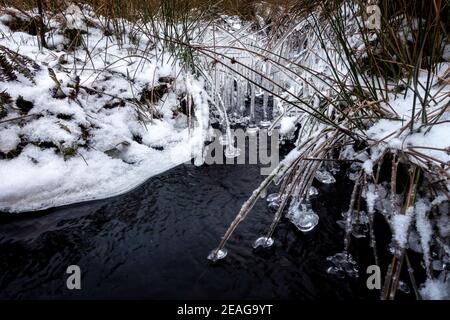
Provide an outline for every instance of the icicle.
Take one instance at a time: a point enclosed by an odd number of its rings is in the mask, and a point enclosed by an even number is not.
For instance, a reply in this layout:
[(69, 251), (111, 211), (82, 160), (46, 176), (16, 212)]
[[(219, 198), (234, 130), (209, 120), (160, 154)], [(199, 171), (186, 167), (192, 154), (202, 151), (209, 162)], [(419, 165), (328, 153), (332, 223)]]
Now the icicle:
[[(250, 89), (250, 107), (249, 124), (247, 128), (247, 134), (251, 135), (255, 135), (258, 131), (258, 127), (256, 126), (255, 119), (255, 97), (256, 93), (255, 90), (255, 86), (253, 83), (249, 83)], [(252, 78), (254, 79), (254, 74)]]
[[(265, 90), (263, 94), (263, 118), (260, 122), (259, 124), (260, 128), (265, 129), (270, 127), (271, 123), (268, 119), (267, 108), (268, 110), (269, 91), (266, 91), (272, 89), (272, 85), (269, 80), (265, 79), (261, 82), (265, 85), (262, 85), (268, 90)], [(267, 77), (270, 77), (271, 67), (271, 63), (266, 63), (268, 64), (264, 66), (266, 70), (263, 69), (261, 73)]]
[(243, 124), (246, 122), (244, 118), (245, 104), (246, 95), (247, 91), (246, 89), (247, 83), (240, 79), (237, 81), (237, 85), (236, 106), (236, 123)]
[(332, 175), (332, 174), (327, 171), (323, 170), (318, 170), (315, 175), (315, 178), (320, 182), (326, 184), (331, 184), (336, 182), (336, 180)]

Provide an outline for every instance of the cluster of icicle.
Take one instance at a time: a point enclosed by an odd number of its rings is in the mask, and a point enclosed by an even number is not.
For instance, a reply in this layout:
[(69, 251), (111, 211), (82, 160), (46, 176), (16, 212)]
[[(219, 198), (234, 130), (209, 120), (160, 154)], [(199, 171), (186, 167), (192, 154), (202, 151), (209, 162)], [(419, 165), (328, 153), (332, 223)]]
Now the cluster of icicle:
[[(309, 105), (302, 105), (303, 108), (318, 108), (319, 100), (317, 91), (327, 96), (332, 96), (332, 85), (325, 79), (333, 78), (333, 71), (326, 59), (331, 59), (337, 62), (337, 71), (344, 75), (348, 73), (345, 63), (335, 49), (334, 44), (321, 42), (325, 33), (329, 32), (329, 26), (317, 24), (318, 17), (314, 12), (311, 16), (288, 27), (277, 37), (268, 37), (265, 28), (256, 31), (246, 24), (237, 30), (226, 29), (224, 25), (207, 34), (215, 37), (205, 41), (214, 44), (215, 56), (206, 64), (211, 68), (205, 73), (211, 75), (209, 90), (219, 114), (223, 133), (222, 141), (230, 146), (226, 149), (226, 155), (232, 157), (238, 155), (238, 150), (231, 145), (228, 133), (230, 124), (239, 124), (246, 127), (248, 134), (254, 134), (259, 129), (266, 129), (270, 131), (279, 127), (280, 120), (286, 116), (294, 116), (303, 129), (297, 138), (296, 145), (299, 146), (314, 133), (320, 132), (324, 126), (311, 120), (307, 113), (298, 111), (294, 104), (301, 104), (296, 97), (301, 97), (303, 101), (308, 101)], [(294, 190), (290, 196), (290, 202), (286, 216), (300, 232), (309, 232), (315, 228), (319, 222), (319, 217), (312, 208), (311, 200), (318, 195), (318, 189), (308, 183), (308, 192), (300, 192), (300, 188)], [(350, 254), (345, 251), (328, 259), (334, 265), (328, 272), (338, 275), (345, 274), (356, 277), (358, 273), (356, 264)], [(325, 164), (318, 168), (313, 178), (321, 184), (331, 184), (336, 181), (333, 175), (338, 170), (337, 166)], [(277, 172), (274, 184), (279, 184), (284, 174), (283, 168), (289, 167), (298, 157), (301, 149), (295, 148), (273, 172)], [(257, 238), (253, 245), (254, 248), (269, 248), (275, 243), (271, 235), (273, 230), (266, 235)], [(284, 195), (276, 193), (266, 196), (267, 203), (270, 208), (277, 210)], [(223, 259), (228, 255), (223, 245), (209, 253), (208, 260), (215, 261)], [(255, 123), (255, 99), (256, 95), (262, 95), (262, 121)], [(270, 95), (273, 99), (273, 117), (269, 120), (267, 108)], [(362, 42), (352, 38), (353, 46), (359, 46)], [(334, 111), (329, 107), (328, 113)]]

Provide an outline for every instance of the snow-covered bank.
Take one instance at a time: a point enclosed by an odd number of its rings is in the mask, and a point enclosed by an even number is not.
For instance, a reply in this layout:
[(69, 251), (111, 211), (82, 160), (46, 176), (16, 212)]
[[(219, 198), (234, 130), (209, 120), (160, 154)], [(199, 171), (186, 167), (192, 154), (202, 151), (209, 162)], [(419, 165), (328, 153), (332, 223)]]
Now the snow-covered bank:
[[(191, 159), (201, 148), (208, 124), (201, 116), (208, 113), (208, 99), (201, 82), (181, 72), (178, 64), (161, 55), (161, 49), (146, 38), (135, 39), (129, 34), (125, 35), (126, 41), (120, 44), (101, 27), (103, 23), (87, 10), (82, 12), (75, 6), (66, 11), (67, 21), (55, 18), (48, 24), (57, 31), (48, 35), (48, 48), (39, 49), (36, 36), (20, 30), (11, 30), (10, 26), (16, 26), (15, 19), (30, 19), (20, 12), (10, 9), (1, 13), (0, 21), (1, 66), (6, 76), (0, 79), (1, 104), (0, 125), (0, 211), (16, 212), (40, 209), (117, 195), (138, 186), (150, 177)], [(192, 121), (189, 129), (186, 109), (186, 96), (193, 101), (193, 112), (197, 121)], [(82, 37), (75, 42), (68, 36), (74, 29)], [(145, 51), (146, 57), (140, 56)]]

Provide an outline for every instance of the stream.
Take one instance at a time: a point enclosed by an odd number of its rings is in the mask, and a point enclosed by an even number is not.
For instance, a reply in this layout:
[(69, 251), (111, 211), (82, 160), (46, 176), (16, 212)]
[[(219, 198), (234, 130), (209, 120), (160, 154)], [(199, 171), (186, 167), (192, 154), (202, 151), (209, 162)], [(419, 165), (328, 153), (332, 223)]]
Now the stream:
[[(263, 179), (258, 165), (212, 165), (199, 167), (189, 164), (183, 164), (151, 179), (133, 191), (119, 197), (29, 213), (0, 215), (0, 299), (7, 299), (189, 299), (361, 299), (375, 296), (365, 288), (365, 280), (349, 278), (340, 279), (326, 273), (329, 263), (325, 258), (342, 250), (343, 232), (334, 221), (347, 204), (342, 201), (350, 191), (351, 185), (319, 185), (320, 196), (313, 203), (321, 221), (311, 233), (302, 234), (286, 219), (282, 220), (275, 233), (275, 245), (268, 250), (254, 250), (251, 243), (266, 231), (273, 217), (273, 211), (268, 208), (264, 199), (259, 200), (247, 219), (239, 226), (227, 245), (228, 257), (212, 266), (205, 257), (215, 247), (244, 202)], [(74, 264), (81, 268), (82, 290), (70, 290), (66, 289), (67, 267)]]
[[(0, 213), (0, 299), (312, 299), (379, 299), (378, 292), (370, 292), (365, 285), (365, 270), (360, 270), (360, 278), (338, 278), (325, 272), (330, 265), (326, 258), (342, 251), (344, 232), (336, 223), (347, 208), (353, 183), (347, 179), (337, 179), (337, 183), (329, 185), (315, 183), (320, 195), (311, 201), (321, 221), (314, 230), (305, 234), (301, 232), (286, 219), (282, 219), (274, 234), (275, 244), (269, 249), (253, 249), (252, 243), (267, 231), (275, 213), (268, 207), (265, 199), (260, 199), (249, 215), (238, 227), (227, 244), (228, 256), (214, 265), (206, 259), (211, 250), (216, 248), (221, 238), (243, 204), (263, 180), (259, 165), (204, 165), (199, 167), (186, 163), (151, 178), (141, 186), (123, 195), (112, 198), (34, 212), (16, 214)], [(78, 265), (81, 270), (81, 290), (69, 290), (66, 285), (67, 269), (71, 265)], [(367, 241), (361, 245), (363, 249), (353, 248), (355, 259), (370, 262)], [(292, 146), (285, 146), (280, 149), (281, 159)], [(277, 192), (275, 186), (270, 186), (267, 194)], [(257, 121), (261, 120), (261, 113), (257, 112)]]

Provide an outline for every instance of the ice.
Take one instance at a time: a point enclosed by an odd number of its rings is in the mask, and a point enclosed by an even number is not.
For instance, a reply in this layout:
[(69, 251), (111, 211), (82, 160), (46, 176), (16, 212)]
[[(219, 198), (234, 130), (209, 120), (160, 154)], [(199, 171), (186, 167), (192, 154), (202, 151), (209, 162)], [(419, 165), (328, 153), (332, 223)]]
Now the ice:
[(267, 196), (266, 201), (269, 203), (274, 202), (278, 202), (280, 201), (280, 197), (279, 193), (272, 193)]
[(327, 273), (335, 276), (341, 279), (344, 279), (346, 274), (343, 270), (344, 269), (334, 266), (330, 266), (326, 271)]
[(353, 181), (356, 181), (357, 177), (358, 178), (361, 166), (360, 165), (356, 163), (352, 163), (349, 169), (348, 176), (349, 179)]
[(274, 244), (274, 240), (271, 238), (265, 237), (261, 237), (254, 241), (253, 248), (263, 247), (264, 248), (269, 248)]
[(318, 196), (319, 192), (318, 189), (313, 186), (312, 186), (309, 188), (308, 195), (311, 199), (312, 198)]
[(226, 249), (224, 248), (220, 249), (215, 249), (211, 251), (207, 258), (209, 260), (213, 262), (224, 259), (227, 255), (228, 253)]
[[(255, 121), (255, 113), (256, 95), (256, 91), (255, 84), (250, 82), (249, 84), (250, 92), (250, 109), (249, 122), (246, 130), (247, 134), (251, 135), (255, 135), (258, 131), (258, 128)], [(254, 73), (251, 73), (250, 77), (254, 82), (256, 79)], [(252, 61), (252, 69), (253, 67), (254, 69), (255, 65)]]
[(228, 135), (226, 133), (222, 134), (219, 138), (219, 143), (224, 146), (226, 146), (230, 144), (230, 140)]
[(269, 207), (269, 209), (277, 211), (280, 206), (281, 199), (279, 194), (277, 193), (272, 193), (268, 195), (266, 199), (267, 203), (267, 207)]
[(352, 227), (352, 235), (356, 238), (365, 238), (369, 229), (367, 224), (354, 224)]
[[(357, 214), (354, 213), (350, 218), (351, 220), (351, 228), (350, 228), (352, 236), (358, 239), (360, 238), (364, 238), (366, 237), (369, 230), (368, 219), (368, 218), (367, 214), (363, 211), (362, 211)], [(347, 221), (345, 220), (338, 220), (336, 222), (341, 229), (346, 230), (347, 228)], [(342, 215), (345, 219), (348, 213), (346, 212), (347, 213), (342, 213)]]
[(443, 271), (444, 269), (444, 263), (443, 265), (442, 261), (438, 260), (433, 260), (432, 262), (432, 266), (433, 270), (438, 271)]
[(269, 194), (266, 199), (268, 207), (273, 210), (277, 210), (280, 206), (281, 198), (279, 194), (280, 193), (271, 193), (273, 194)]
[(419, 199), (416, 203), (415, 207), (416, 221), (416, 227), (420, 237), (421, 246), (423, 251), (424, 261), (429, 261), (430, 257), (430, 247), (432, 239), (433, 228), (427, 215), (430, 209), (427, 203), (423, 199)]
[[(269, 121), (268, 116), (268, 107), (269, 93), (267, 90), (271, 91), (273, 90), (272, 85), (270, 81), (266, 79), (263, 79), (262, 83), (265, 88), (266, 89), (263, 94), (263, 104), (262, 108), (263, 112), (263, 118), (260, 122), (259, 124), (260, 128), (266, 129), (270, 127), (271, 125), (271, 121)], [(261, 71), (263, 75), (264, 75), (269, 78), (271, 77), (271, 65), (270, 63), (262, 65), (264, 66), (264, 67)]]
[(367, 188), (367, 192), (363, 195), (365, 197), (367, 204), (368, 213), (370, 214), (374, 214), (375, 210), (375, 203), (378, 198), (378, 194), (376, 190), (376, 186), (373, 184), (368, 184)]
[(240, 153), (241, 155), (241, 151), (240, 149), (235, 147), (231, 145), (228, 145), (225, 149), (225, 157), (228, 158), (234, 158), (239, 157)]
[(308, 232), (314, 229), (317, 225), (319, 221), (318, 215), (314, 213), (312, 209), (311, 204), (308, 200), (303, 200), (300, 202), (296, 202), (292, 204), (288, 212), (288, 216), (290, 220), (300, 231), (304, 232)]
[(402, 292), (406, 294), (409, 294), (411, 290), (410, 289), (408, 285), (403, 281), (399, 281), (398, 289)]
[(338, 253), (333, 256), (327, 257), (327, 260), (331, 262), (334, 266), (328, 268), (327, 272), (342, 278), (346, 275), (350, 277), (355, 278), (359, 277), (359, 269), (351, 254), (344, 252)]
[(318, 170), (315, 175), (315, 178), (320, 182), (324, 184), (331, 184), (336, 182), (336, 181), (332, 174), (327, 171), (323, 170)]
[[(313, 108), (339, 121), (335, 107), (326, 105), (327, 99), (334, 100), (333, 92), (323, 80), (337, 76), (349, 86), (353, 77), (347, 63), (333, 41), (319, 41), (319, 33), (310, 26), (315, 14), (297, 21), (282, 34), (268, 37), (268, 29), (258, 31), (252, 23), (227, 16), (211, 25), (199, 22), (201, 32), (192, 36), (192, 40), (198, 48), (214, 48), (213, 57), (195, 56), (198, 73), (192, 74), (156, 41), (159, 35), (157, 29), (154, 37), (143, 37), (136, 46), (129, 42), (125, 33), (123, 43), (112, 37), (105, 38), (102, 30), (87, 25), (91, 16), (101, 25), (106, 19), (96, 18), (82, 7), (70, 4), (65, 13), (67, 22), (48, 16), (46, 21), (52, 30), (63, 27), (86, 30), (88, 34), (82, 35), (85, 48), (74, 48), (72, 53), (63, 51), (68, 39), (58, 32), (49, 37), (50, 49), (38, 49), (35, 36), (12, 31), (3, 23), (7, 17), (0, 18), (1, 45), (33, 59), (42, 69), (36, 76), (36, 86), (31, 86), (23, 77), (11, 82), (0, 81), (0, 91), (7, 90), (14, 101), (20, 95), (34, 104), (29, 117), (17, 123), (0, 124), (0, 211), (28, 211), (112, 196), (128, 191), (152, 176), (193, 158), (196, 165), (204, 164), (204, 144), (209, 138), (210, 120), (219, 123), (221, 131), (220, 143), (225, 146), (225, 157), (234, 158), (241, 154), (230, 134), (232, 125), (244, 126), (250, 136), (258, 133), (257, 118), (262, 110), (261, 129), (271, 126), (268, 109), (272, 98), (274, 111), (283, 141), (292, 140), (296, 144), (279, 166), (288, 169), (303, 152), (300, 146), (305, 140), (335, 129), (300, 110), (298, 98), (313, 102)], [(362, 120), (368, 126), (363, 129), (348, 128), (372, 143), (362, 152), (343, 139), (339, 159), (352, 162), (347, 177), (353, 181), (365, 174), (368, 182), (366, 190), (362, 188), (369, 216), (373, 217), (376, 210), (385, 215), (392, 227), (394, 243), (390, 247), (394, 254), (407, 247), (424, 254), (424, 261), (432, 261), (432, 269), (443, 273), (449, 264), (438, 264), (442, 254), (430, 257), (431, 247), (435, 246), (433, 230), (446, 240), (450, 233), (447, 203), (430, 214), (431, 208), (446, 200), (445, 194), (436, 195), (437, 199), (419, 199), (403, 214), (390, 212), (388, 189), (371, 183), (380, 155), (397, 150), (404, 156), (419, 151), (431, 159), (429, 165), (443, 164), (441, 171), (448, 174), (450, 125), (448, 109), (434, 126), (415, 124), (415, 131), (402, 129), (411, 119), (412, 107), (417, 97), (409, 90), (403, 95), (386, 94), (386, 100), (395, 111), (391, 114), (387, 107), (381, 119)], [(426, 108), (429, 116), (445, 109), (449, 92), (445, 73), (450, 64), (444, 62), (437, 66), (431, 80), (420, 70), (415, 88), (422, 94), (421, 85), (431, 88)], [(295, 194), (287, 216), (301, 232), (311, 231), (319, 220), (308, 199), (317, 196), (318, 190), (311, 186), (302, 201)], [(175, 79), (162, 99), (144, 111), (139, 111), (131, 104), (142, 90), (159, 83), (161, 76)], [(96, 86), (102, 93), (89, 94), (81, 90), (77, 99), (71, 100), (62, 94), (54, 96), (55, 84), (49, 77), (47, 67), (51, 67), (62, 84), (61, 92), (69, 93), (77, 75), (86, 87)], [(356, 264), (348, 253), (342, 253), (329, 260), (335, 264), (328, 271), (341, 277), (358, 275)], [(367, 237), (368, 229), (367, 214), (353, 212), (350, 227), (346, 220), (337, 223), (357, 238)], [(447, 280), (428, 279), (422, 290), (425, 297), (444, 297), (448, 284)], [(338, 168), (335, 162), (325, 161), (314, 177), (323, 184), (334, 183)], [(348, 41), (354, 51), (364, 53), (364, 44), (353, 28)], [(188, 105), (195, 110), (187, 125), (187, 116), (180, 111), (180, 97), (188, 97)], [(274, 211), (280, 207), (280, 195), (268, 195), (267, 204)], [(227, 254), (225, 249), (212, 252), (211, 260), (222, 260)], [(129, 35), (139, 24), (120, 21)], [(288, 175), (282, 170), (273, 181), (277, 186)], [(130, 56), (130, 52), (146, 52), (146, 58)], [(20, 116), (15, 108), (10, 108), (8, 117)], [(260, 246), (266, 246), (272, 239), (259, 238)], [(126, 103), (118, 106), (113, 96), (120, 96)], [(21, 153), (13, 159), (9, 158), (16, 148)], [(443, 57), (448, 60), (449, 46), (446, 45)], [(350, 17), (345, 23), (355, 27), (355, 22)], [(86, 49), (90, 52), (89, 62), (85, 64)], [(330, 29), (324, 20), (323, 35)], [(409, 158), (410, 162), (421, 166), (420, 161)], [(333, 152), (327, 152), (324, 157), (331, 157)], [(302, 71), (296, 70), (296, 64), (301, 66)], [(326, 96), (324, 101), (317, 91)]]

